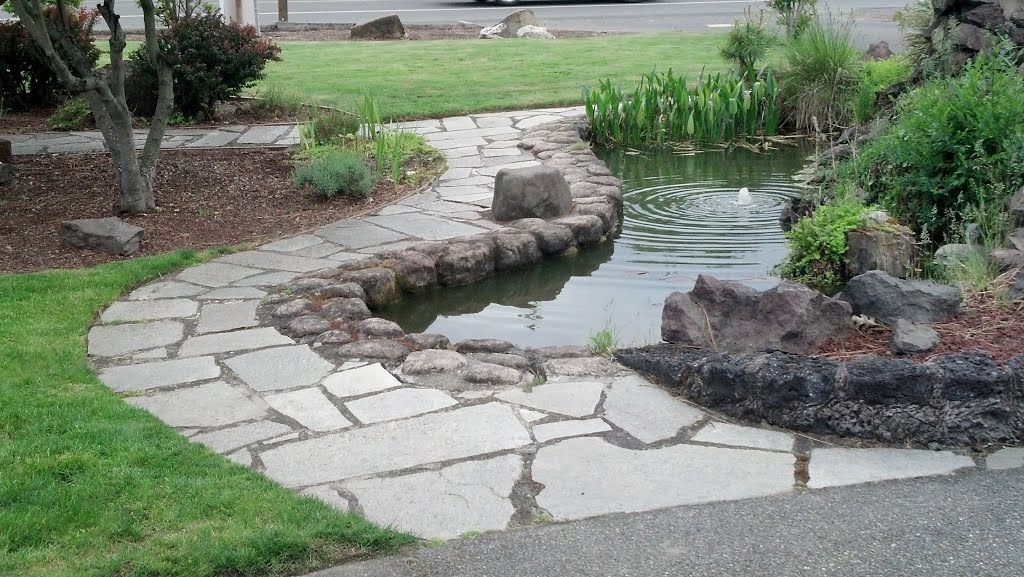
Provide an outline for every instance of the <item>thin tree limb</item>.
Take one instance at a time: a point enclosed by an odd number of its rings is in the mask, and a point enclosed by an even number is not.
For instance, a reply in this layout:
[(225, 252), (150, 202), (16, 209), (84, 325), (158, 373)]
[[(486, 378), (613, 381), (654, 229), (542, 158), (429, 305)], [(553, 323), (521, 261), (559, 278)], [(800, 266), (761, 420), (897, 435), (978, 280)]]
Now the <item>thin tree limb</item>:
[(49, 28), (39, 0), (12, 0), (12, 7), (22, 24), (42, 51), (64, 88), (72, 93), (80, 93), (96, 89), (96, 83), (95, 78), (86, 78), (75, 75), (64, 60), (57, 52), (51, 40)]
[(123, 52), (126, 46), (126, 38), (123, 28), (120, 23), (120, 17), (115, 10), (115, 0), (105, 0), (102, 4), (97, 4), (97, 9), (107, 25), (110, 32), (109, 45), (110, 71), (109, 82), (115, 99), (127, 107), (124, 89), (125, 68), (124, 67)]
[(146, 40), (147, 56), (157, 72), (158, 86), (158, 95), (156, 107), (146, 142), (143, 150), (140, 164), (144, 177), (151, 178), (156, 169), (161, 144), (166, 128), (169, 117), (173, 109), (173, 83), (172, 68), (165, 55), (160, 49), (159, 36), (156, 23), (156, 10), (153, 0), (138, 0), (143, 12)]

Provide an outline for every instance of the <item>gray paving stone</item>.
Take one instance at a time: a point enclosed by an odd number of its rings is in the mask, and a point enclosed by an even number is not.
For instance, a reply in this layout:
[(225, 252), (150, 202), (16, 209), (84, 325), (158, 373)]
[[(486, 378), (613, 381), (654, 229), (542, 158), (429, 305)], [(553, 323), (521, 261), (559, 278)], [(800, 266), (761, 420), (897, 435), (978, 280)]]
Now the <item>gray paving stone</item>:
[(705, 417), (703, 412), (684, 403), (664, 390), (635, 375), (615, 380), (609, 388), (604, 405), (604, 415), (606, 420), (619, 427), (642, 442), (650, 443), (675, 436), (681, 428), (693, 425)]
[(442, 127), (447, 131), (469, 130), (479, 128), (478, 126), (471, 117), (460, 116), (458, 117), (448, 117), (441, 120)]
[(351, 426), (352, 422), (345, 418), (318, 388), (312, 387), (289, 392), (265, 396), (264, 400), (273, 408), (279, 412), (294, 419), (312, 431), (323, 432), (338, 430)]
[(260, 421), (258, 422), (245, 424), (217, 431), (196, 435), (190, 439), (205, 445), (216, 452), (224, 454), (244, 446), (291, 431), (290, 426), (270, 421)]
[(378, 211), (375, 215), (382, 216), (415, 212), (418, 210), (416, 207), (403, 205), (389, 205)]
[[(366, 254), (342, 251), (341, 252), (335, 253), (327, 257), (330, 260), (335, 261), (338, 263), (364, 258)], [(382, 245), (385, 247), (391, 247), (403, 244), (400, 242), (388, 245)], [(358, 249), (362, 251), (367, 249)]]
[(344, 398), (382, 391), (401, 386), (403, 384), (378, 363), (370, 365), (363, 364), (354, 368), (339, 371), (327, 377), (323, 382), (323, 386), (333, 395), (339, 398)]
[(190, 317), (195, 315), (198, 309), (198, 304), (194, 301), (187, 299), (162, 299), (158, 300), (126, 301), (115, 302), (102, 313), (100, 320), (105, 323), (118, 322), (132, 322)]
[(239, 136), (236, 142), (239, 144), (269, 144), (288, 133), (293, 127), (289, 125), (273, 125), (271, 126), (253, 126)]
[(408, 563), (398, 556), (388, 558), (347, 564), (330, 568), (303, 576), (304, 577), (422, 577), (422, 573), (413, 572)]
[(471, 156), (464, 156), (456, 158), (450, 158), (447, 162), (448, 166), (454, 168), (479, 168), (485, 166), (484, 160), (477, 155)]
[(198, 358), (180, 359), (149, 363), (112, 367), (102, 370), (99, 374), (99, 379), (115, 392), (145, 390), (159, 387), (182, 384), (215, 378), (220, 375), (220, 369), (212, 357), (196, 357)]
[(221, 257), (220, 261), (247, 266), (275, 270), (294, 272), (308, 272), (333, 266), (332, 262), (325, 260), (271, 252), (267, 252), (257, 250), (237, 253)]
[(515, 128), (523, 130), (551, 122), (562, 120), (562, 117), (554, 115), (543, 114), (541, 115), (533, 116), (519, 121), (514, 124)]
[(202, 294), (209, 289), (182, 282), (166, 281), (162, 281), (148, 284), (131, 292), (128, 297), (129, 300), (145, 300), (171, 298), (188, 297)]
[(249, 467), (253, 466), (253, 458), (251, 452), (247, 449), (244, 448), (227, 455), (227, 459), (237, 464)]
[(522, 458), (514, 455), (505, 455), (493, 459), (460, 463), (439, 470), (394, 477), (347, 482), (344, 487), (355, 495), (367, 518), (381, 525), (390, 526), (423, 538), (453, 539), (471, 531), (488, 531), (506, 529), (514, 510), (510, 497), (513, 486), (522, 474)]
[(570, 520), (612, 513), (643, 511), (688, 504), (758, 497), (787, 492), (793, 488), (795, 457), (790, 454), (739, 449), (683, 445), (638, 451), (616, 447), (599, 438), (588, 437), (563, 441), (538, 450), (532, 468), (533, 480), (545, 486), (537, 496), (537, 503), (557, 520)]
[(443, 240), (482, 233), (483, 229), (460, 223), (455, 223), (449, 220), (426, 214), (404, 214), (400, 215), (367, 217), (366, 220), (406, 234), (426, 240)]
[(399, 389), (344, 403), (346, 407), (361, 423), (367, 424), (404, 418), (434, 411), (458, 404), (455, 399), (439, 390), (433, 389)]
[(388, 422), (294, 443), (262, 452), (261, 456), (267, 476), (291, 487), (317, 484), (390, 471), (398, 471), (419, 465), (487, 454), (527, 445), (532, 442), (528, 433), (509, 407), (495, 402), (455, 410)]
[(333, 225), (319, 229), (314, 233), (318, 236), (349, 249), (357, 249), (400, 241), (406, 239), (405, 235), (359, 220), (344, 221), (344, 225)]
[(163, 359), (168, 357), (168, 352), (165, 346), (157, 348), (139, 352), (132, 355), (133, 362), (137, 362), (141, 360), (146, 360)]
[(276, 286), (290, 281), (299, 276), (300, 273), (294, 272), (277, 271), (245, 278), (234, 283), (235, 286), (247, 287), (252, 286)]
[(91, 328), (88, 335), (88, 354), (99, 356), (118, 356), (131, 352), (160, 347), (178, 342), (183, 338), (184, 325), (176, 321), (157, 321), (148, 323), (112, 325), (98, 325)]
[(262, 273), (262, 270), (218, 262), (208, 262), (185, 270), (178, 274), (177, 279), (209, 287), (219, 287), (228, 285), (243, 278)]
[(150, 396), (129, 398), (125, 401), (134, 406), (145, 409), (156, 416), (162, 421), (172, 427), (219, 427), (245, 421), (265, 417), (266, 411), (222, 380), (211, 383), (189, 388), (158, 393)]
[(520, 408), (518, 412), (521, 418), (527, 422), (532, 423), (539, 420), (546, 418), (548, 415), (544, 413), (527, 409)]
[(1016, 447), (1014, 448), (1003, 448), (988, 456), (986, 460), (986, 467), (991, 470), (998, 470), (1024, 467), (1024, 448)]
[[(446, 197), (446, 201), (462, 203), (468, 205), (484, 208), (490, 208), (492, 204), (493, 194), (489, 193), (483, 193), (483, 194), (460, 196), (450, 196)], [(484, 226), (482, 222), (480, 226)]]
[(291, 339), (281, 334), (274, 328), (265, 327), (252, 329), (221, 333), (210, 334), (191, 337), (184, 342), (179, 349), (178, 356), (183, 357), (197, 356), (239, 351), (294, 344)]
[(345, 250), (342, 246), (329, 242), (323, 241), (320, 243), (306, 248), (293, 251), (291, 254), (313, 258), (329, 258), (333, 255), (341, 252)]
[(511, 127), (512, 123), (511, 118), (504, 116), (494, 116), (490, 117), (476, 117), (476, 123), (479, 128)]
[(323, 485), (308, 488), (300, 492), (300, 494), (318, 499), (324, 502), (338, 510), (344, 512), (349, 512), (351, 507), (350, 502), (344, 497), (339, 494), (337, 490), (329, 486)]
[(436, 142), (459, 140), (481, 137), (519, 134), (519, 131), (509, 127), (494, 127), (490, 128), (480, 128), (464, 130), (453, 130), (429, 134), (425, 136), (428, 142), (432, 144)]
[(493, 188), (495, 180), (494, 177), (476, 175), (463, 178), (446, 181), (440, 186), (483, 186), (490, 192)]
[(949, 474), (961, 469), (976, 466), (970, 458), (947, 451), (940, 452), (923, 450), (879, 448), (859, 449), (829, 448), (812, 450), (810, 458), (808, 487), (817, 488), (847, 485), (867, 482)]
[(480, 153), (480, 149), (475, 146), (466, 147), (452, 148), (443, 151), (447, 159), (451, 159), (467, 157), (479, 157)]
[(777, 451), (792, 452), (794, 441), (794, 435), (787, 433), (712, 421), (699, 430), (692, 438), (693, 441)]
[(523, 151), (517, 147), (508, 147), (506, 148), (483, 148), (482, 153), (485, 158), (503, 157), (520, 156), (524, 156)]
[(225, 364), (248, 385), (256, 391), (264, 391), (299, 388), (316, 384), (327, 374), (334, 369), (334, 366), (312, 351), (308, 345), (296, 345), (255, 351), (226, 359)]
[(233, 142), (239, 135), (233, 132), (225, 132), (218, 131), (209, 133), (195, 141), (185, 144), (186, 147), (204, 148), (207, 147), (218, 147), (225, 146)]
[(542, 163), (538, 161), (522, 161), (485, 167), (477, 170), (478, 174), (486, 176), (494, 176), (501, 170), (506, 168), (510, 169), (521, 168), (532, 166), (538, 166)]
[(256, 311), (259, 305), (259, 300), (219, 303), (207, 303), (203, 305), (199, 318), (197, 329), (197, 333), (206, 333), (227, 331), (242, 328), (257, 326)]
[(430, 141), (431, 146), (436, 149), (441, 150), (471, 146), (484, 146), (488, 142), (481, 137), (461, 137), (459, 138), (453, 138), (445, 140), (439, 139)]
[(439, 196), (443, 197), (448, 196), (462, 196), (488, 193), (492, 193), (494, 192), (483, 186), (463, 185), (454, 185), (450, 186), (446, 185), (444, 186), (439, 186), (436, 190)]
[(195, 298), (201, 300), (226, 300), (249, 299), (260, 299), (268, 294), (264, 291), (251, 287), (223, 287), (225, 288), (214, 289)]
[(439, 180), (442, 181), (452, 180), (464, 178), (469, 178), (472, 174), (472, 168), (450, 168), (440, 176)]
[(569, 420), (537, 425), (533, 429), (534, 437), (539, 444), (550, 440), (561, 438), (581, 436), (596, 433), (611, 431), (611, 427), (602, 419), (589, 419), (585, 420)]
[(282, 252), (292, 252), (311, 247), (322, 243), (324, 241), (318, 237), (311, 235), (301, 235), (266, 244), (259, 247), (260, 250), (264, 250)]
[(599, 401), (604, 388), (603, 384), (595, 382), (577, 382), (553, 383), (549, 383), (535, 387), (529, 392), (518, 390), (507, 391), (496, 395), (500, 400), (552, 413), (556, 413), (573, 417), (581, 417), (593, 414)]

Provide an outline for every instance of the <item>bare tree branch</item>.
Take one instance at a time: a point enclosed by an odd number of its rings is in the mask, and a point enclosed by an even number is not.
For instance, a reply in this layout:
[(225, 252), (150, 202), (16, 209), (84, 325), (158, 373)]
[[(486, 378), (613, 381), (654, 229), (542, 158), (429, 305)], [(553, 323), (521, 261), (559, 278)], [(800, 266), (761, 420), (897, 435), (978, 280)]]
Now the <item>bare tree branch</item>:
[(95, 78), (76, 76), (57, 52), (51, 40), (50, 31), (39, 0), (12, 0), (12, 5), (22, 24), (39, 47), (43, 52), (62, 85), (67, 90), (74, 93), (80, 93), (97, 89)]
[(115, 10), (115, 0), (105, 0), (102, 4), (97, 4), (97, 9), (107, 25), (110, 34), (109, 43), (110, 71), (109, 82), (115, 98), (127, 107), (124, 89), (125, 72), (123, 54), (126, 44), (125, 34), (120, 22), (120, 17)]
[(158, 86), (158, 97), (156, 107), (147, 140), (142, 153), (141, 166), (143, 174), (151, 177), (156, 168), (161, 144), (166, 128), (168, 119), (173, 109), (173, 83), (172, 68), (165, 55), (160, 49), (159, 37), (156, 22), (156, 11), (153, 0), (139, 0), (139, 5), (143, 10), (147, 52), (147, 56), (157, 72)]

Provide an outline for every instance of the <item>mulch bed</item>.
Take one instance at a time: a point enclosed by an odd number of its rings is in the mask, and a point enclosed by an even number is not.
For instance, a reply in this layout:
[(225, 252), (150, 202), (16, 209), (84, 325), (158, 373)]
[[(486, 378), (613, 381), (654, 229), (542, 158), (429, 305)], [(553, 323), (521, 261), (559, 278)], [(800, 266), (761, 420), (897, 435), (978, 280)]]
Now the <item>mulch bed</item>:
[[(138, 255), (151, 255), (186, 247), (203, 248), (251, 242), (258, 243), (308, 230), (381, 207), (413, 192), (409, 187), (396, 190), (383, 178), (372, 194), (372, 201), (340, 197), (327, 201), (314, 200), (290, 182), (290, 152), (278, 149), (219, 149), (215, 150), (162, 151), (156, 178), (157, 211), (124, 219), (145, 229), (145, 238)], [(13, 183), (0, 187), (0, 212), (5, 216), (0, 223), (0, 274), (26, 272), (54, 268), (77, 268), (126, 258), (67, 248), (59, 243), (56, 232), (61, 220), (115, 216), (118, 195), (108, 154), (20, 156), (16, 158), (17, 175)]]

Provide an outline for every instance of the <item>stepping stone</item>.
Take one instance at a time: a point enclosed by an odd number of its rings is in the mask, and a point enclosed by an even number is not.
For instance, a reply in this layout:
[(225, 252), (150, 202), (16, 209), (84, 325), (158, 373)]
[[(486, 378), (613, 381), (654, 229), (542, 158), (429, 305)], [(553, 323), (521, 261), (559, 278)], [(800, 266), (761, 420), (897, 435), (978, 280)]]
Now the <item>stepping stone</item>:
[(746, 447), (758, 449), (789, 452), (793, 450), (794, 439), (793, 435), (786, 433), (757, 428), (740, 426), (721, 422), (710, 422), (693, 436), (691, 440), (701, 442)]
[(489, 531), (505, 529), (515, 511), (510, 499), (512, 488), (523, 472), (522, 458), (513, 454), (487, 460), (460, 463), (438, 470), (401, 476), (348, 482), (343, 487), (355, 495), (366, 517), (373, 522), (428, 539), (435, 538), (452, 539), (471, 531)]
[(808, 487), (817, 488), (848, 485), (876, 481), (950, 474), (960, 469), (974, 467), (975, 463), (970, 458), (947, 451), (938, 452), (923, 450), (878, 448), (860, 449), (832, 448), (811, 450)]
[(632, 375), (613, 382), (609, 389), (604, 405), (605, 419), (612, 423), (644, 443), (651, 443), (676, 436), (681, 428), (695, 424), (705, 416), (703, 412), (684, 403), (659, 387), (636, 375)]
[(1024, 467), (1024, 448), (1005, 448), (997, 451), (987, 457), (986, 462), (987, 469), (994, 470), (998, 470)]
[(540, 443), (559, 438), (581, 436), (591, 434), (612, 431), (611, 427), (601, 419), (590, 419), (586, 420), (572, 420), (556, 422), (538, 425), (533, 428), (534, 436), (537, 442)]
[(231, 454), (227, 455), (228, 460), (244, 466), (251, 467), (253, 463), (253, 458), (251, 452), (247, 449), (243, 448)]
[(321, 228), (315, 231), (316, 236), (320, 237), (349, 249), (358, 249), (405, 240), (406, 236), (397, 232), (389, 230), (361, 220), (348, 220), (341, 223)]
[(236, 142), (239, 144), (269, 144), (281, 137), (291, 130), (291, 126), (283, 125), (270, 125), (266, 126), (253, 126), (240, 135)]
[(258, 248), (262, 250), (284, 252), (292, 252), (311, 247), (323, 243), (323, 240), (318, 237), (311, 235), (302, 235), (281, 240), (263, 245)]
[(308, 345), (296, 345), (262, 350), (231, 357), (224, 362), (241, 379), (254, 390), (259, 391), (300, 388), (317, 384), (324, 376), (334, 369), (334, 365), (328, 362), (311, 350)]
[(218, 262), (208, 262), (185, 270), (178, 274), (177, 279), (209, 287), (219, 287), (228, 285), (243, 278), (262, 273), (262, 270)]
[(253, 329), (191, 337), (182, 344), (178, 353), (179, 357), (197, 356), (262, 348), (276, 346), (293, 344), (292, 340), (272, 328), (258, 328)]
[(99, 379), (116, 392), (145, 390), (160, 387), (188, 383), (215, 378), (220, 375), (220, 368), (211, 356), (113, 367), (102, 370), (99, 374)]
[(280, 272), (274, 272), (248, 277), (234, 283), (235, 286), (245, 287), (254, 286), (277, 286), (290, 281), (298, 277), (300, 273), (279, 271)]
[(349, 501), (338, 493), (338, 491), (328, 486), (322, 485), (308, 488), (299, 493), (303, 495), (316, 498), (324, 502), (338, 510), (344, 512), (349, 512), (351, 506)]
[(438, 140), (431, 142), (431, 146), (434, 148), (442, 151), (450, 149), (471, 146), (484, 146), (488, 142), (481, 137), (460, 137), (443, 140)]
[(190, 317), (195, 315), (198, 309), (198, 304), (192, 300), (184, 299), (164, 299), (149, 301), (125, 301), (115, 302), (102, 313), (100, 319), (102, 323), (123, 322), (132, 322)]
[(209, 289), (186, 283), (170, 281), (165, 281), (148, 284), (131, 292), (128, 297), (129, 300), (147, 300), (195, 296), (205, 292)]
[(156, 348), (175, 343), (183, 338), (184, 325), (176, 321), (157, 321), (149, 323), (114, 325), (99, 325), (91, 328), (88, 335), (88, 354), (98, 356), (118, 356), (130, 352)]
[(532, 479), (546, 487), (537, 495), (537, 504), (558, 520), (571, 520), (619, 512), (645, 511), (680, 505), (757, 497), (789, 492), (793, 488), (795, 459), (791, 454), (689, 445), (681, 445), (637, 451), (616, 447), (599, 438), (568, 439), (539, 449), (532, 465)]
[(175, 427), (218, 427), (248, 420), (265, 417), (266, 412), (243, 394), (221, 380), (196, 387), (160, 393), (145, 397), (134, 397), (126, 399), (127, 403), (148, 411), (170, 426)]
[(144, 360), (164, 359), (167, 358), (168, 354), (166, 347), (161, 347), (159, 348), (142, 351), (131, 356), (133, 362)]
[(444, 132), (438, 132), (425, 135), (426, 140), (433, 146), (437, 142), (479, 138), (502, 135), (518, 135), (519, 131), (509, 127), (493, 127), (491, 128), (481, 128), (462, 130), (451, 130)]
[(541, 114), (543, 115), (532, 116), (515, 123), (515, 128), (522, 130), (532, 128), (544, 124), (556, 121), (562, 120), (562, 117), (553, 115)]
[(228, 331), (236, 329), (257, 326), (256, 311), (259, 305), (259, 301), (253, 300), (251, 301), (243, 301), (223, 303), (209, 303), (204, 305), (200, 314), (197, 329), (197, 333), (206, 333)]
[(219, 453), (227, 453), (244, 446), (290, 432), (291, 428), (286, 425), (270, 421), (260, 421), (253, 423), (245, 424), (218, 431), (192, 436), (190, 440), (201, 443)]
[(251, 287), (226, 287), (210, 291), (197, 297), (200, 300), (226, 300), (249, 299), (261, 299), (266, 296), (267, 292)]
[(319, 484), (390, 471), (398, 471), (416, 466), (508, 450), (532, 444), (529, 434), (513, 413), (510, 407), (497, 403), (488, 403), (442, 413), (430, 414), (399, 421), (392, 421), (295, 443), (262, 452), (260, 456), (267, 476), (289, 487)]
[(498, 398), (504, 401), (552, 413), (556, 413), (573, 417), (581, 417), (593, 414), (599, 401), (604, 388), (601, 383), (591, 382), (567, 382), (563, 383), (549, 383), (535, 387), (529, 393), (518, 389), (497, 394)]
[(283, 414), (294, 419), (304, 426), (313, 431), (322, 432), (332, 431), (345, 428), (352, 425), (318, 388), (308, 388), (295, 391), (266, 396), (263, 399), (273, 408)]
[(220, 262), (226, 262), (239, 265), (267, 269), (303, 273), (335, 266), (335, 263), (325, 260), (271, 252), (266, 252), (257, 250), (232, 254), (219, 258)]
[(448, 117), (441, 120), (442, 125), (446, 131), (469, 130), (479, 128), (472, 118), (468, 117)]
[(546, 418), (548, 416), (547, 414), (527, 409), (519, 409), (519, 414), (522, 419), (530, 423)]
[(368, 424), (383, 421), (400, 419), (434, 411), (458, 404), (456, 400), (443, 392), (435, 389), (399, 389), (348, 402), (344, 405), (361, 423)]
[(464, 236), (469, 236), (485, 232), (484, 230), (470, 225), (454, 222), (448, 219), (420, 213), (387, 216), (367, 217), (366, 220), (410, 236), (432, 241), (443, 240)]
[(339, 398), (344, 398), (382, 391), (400, 386), (403, 384), (378, 363), (371, 365), (365, 365), (335, 373), (324, 379), (323, 386), (333, 395)]
[(542, 164), (540, 161), (523, 161), (497, 165), (479, 169), (477, 173), (483, 176), (494, 176), (502, 169), (508, 169), (523, 168), (533, 166), (538, 166)]

